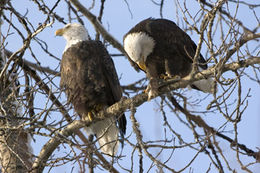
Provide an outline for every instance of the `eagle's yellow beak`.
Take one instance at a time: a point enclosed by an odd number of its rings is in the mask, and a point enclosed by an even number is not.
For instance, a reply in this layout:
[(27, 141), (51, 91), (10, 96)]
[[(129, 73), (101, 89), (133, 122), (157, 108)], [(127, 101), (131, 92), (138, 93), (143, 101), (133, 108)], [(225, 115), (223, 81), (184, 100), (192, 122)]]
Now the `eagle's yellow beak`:
[(62, 28), (57, 30), (56, 29), (55, 36), (62, 36), (64, 32), (64, 29)]
[(144, 62), (143, 61), (139, 61), (138, 63), (137, 61), (138, 66), (144, 71), (146, 71), (146, 66)]

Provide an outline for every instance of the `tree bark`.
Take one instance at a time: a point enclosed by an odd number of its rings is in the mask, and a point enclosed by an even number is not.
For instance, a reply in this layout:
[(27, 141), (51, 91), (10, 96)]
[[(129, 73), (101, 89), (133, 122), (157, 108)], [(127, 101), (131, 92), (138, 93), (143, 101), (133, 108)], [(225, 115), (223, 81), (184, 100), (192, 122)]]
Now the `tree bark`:
[[(19, 104), (16, 100), (17, 92), (16, 88), (12, 86), (10, 80), (6, 75), (0, 82), (0, 103), (1, 107), (0, 114), (0, 155), (1, 173), (23, 173), (28, 172), (31, 168), (32, 162), (32, 158), (30, 152), (29, 134), (25, 132), (23, 128), (16, 128), (23, 122), (17, 117), (22, 116), (21, 108)], [(5, 55), (1, 37), (0, 40), (0, 72), (4, 65), (5, 59)], [(1, 31), (3, 8), (7, 2), (7, 0), (0, 0), (0, 35), (2, 35)]]

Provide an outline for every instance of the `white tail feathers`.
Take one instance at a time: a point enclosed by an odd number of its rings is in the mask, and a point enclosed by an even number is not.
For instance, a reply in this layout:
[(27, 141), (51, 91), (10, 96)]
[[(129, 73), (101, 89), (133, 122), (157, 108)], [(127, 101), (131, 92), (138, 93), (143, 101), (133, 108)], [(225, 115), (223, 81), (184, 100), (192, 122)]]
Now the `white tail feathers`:
[(194, 85), (200, 90), (206, 93), (213, 93), (214, 91), (214, 80), (210, 78), (206, 79), (204, 79), (197, 81), (193, 82), (193, 86)]
[(93, 124), (86, 128), (87, 132), (91, 132), (95, 134), (99, 144), (102, 152), (108, 155), (114, 156), (117, 152), (119, 144), (118, 138), (119, 130), (114, 119), (115, 118), (106, 118), (105, 120), (99, 121), (94, 124)]

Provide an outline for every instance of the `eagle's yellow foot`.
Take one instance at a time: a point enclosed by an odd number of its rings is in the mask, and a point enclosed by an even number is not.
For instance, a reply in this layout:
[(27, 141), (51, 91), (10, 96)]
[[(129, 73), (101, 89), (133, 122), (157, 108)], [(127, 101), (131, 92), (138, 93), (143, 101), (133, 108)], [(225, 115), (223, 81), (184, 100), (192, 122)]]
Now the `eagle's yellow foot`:
[(166, 74), (161, 74), (160, 78), (161, 77), (163, 78), (161, 79), (167, 80), (171, 79), (176, 80), (178, 80), (182, 78), (178, 75), (172, 75), (166, 72)]
[(148, 87), (142, 92), (147, 93), (149, 92), (149, 88)]
[(175, 76), (171, 76), (171, 79), (178, 80), (182, 78), (178, 75), (173, 75)]
[(88, 119), (89, 121), (93, 121), (93, 116), (91, 112), (88, 112)]
[(158, 91), (156, 90), (150, 89), (150, 91), (148, 93), (148, 101), (149, 101), (153, 98), (157, 96), (158, 96)]
[(169, 79), (169, 76), (164, 74), (161, 74), (160, 77), (160, 79), (164, 79), (165, 80)]

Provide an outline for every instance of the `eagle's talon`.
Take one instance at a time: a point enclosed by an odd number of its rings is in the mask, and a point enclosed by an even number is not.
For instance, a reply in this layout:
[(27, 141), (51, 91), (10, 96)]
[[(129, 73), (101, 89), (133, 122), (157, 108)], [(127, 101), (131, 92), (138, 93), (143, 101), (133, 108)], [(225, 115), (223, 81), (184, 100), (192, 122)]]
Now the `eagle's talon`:
[(169, 75), (161, 74), (160, 77), (160, 79), (166, 80), (169, 79)]
[(158, 91), (156, 90), (151, 89), (148, 93), (148, 101), (150, 101), (150, 100), (158, 95)]
[(93, 121), (93, 116), (91, 112), (88, 112), (87, 116), (88, 114), (88, 119), (89, 121)]
[(145, 93), (148, 93), (148, 101), (150, 101), (150, 100), (158, 95), (159, 81), (159, 80), (155, 78), (151, 78), (149, 83), (145, 91)]
[(181, 78), (181, 76), (177, 75), (173, 76), (172, 75), (172, 79), (176, 80), (180, 80)]
[(148, 87), (142, 92), (146, 93), (149, 93), (149, 88)]

